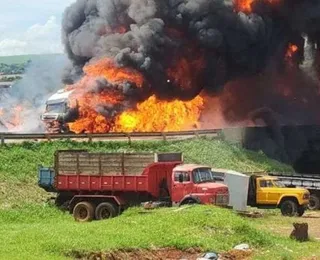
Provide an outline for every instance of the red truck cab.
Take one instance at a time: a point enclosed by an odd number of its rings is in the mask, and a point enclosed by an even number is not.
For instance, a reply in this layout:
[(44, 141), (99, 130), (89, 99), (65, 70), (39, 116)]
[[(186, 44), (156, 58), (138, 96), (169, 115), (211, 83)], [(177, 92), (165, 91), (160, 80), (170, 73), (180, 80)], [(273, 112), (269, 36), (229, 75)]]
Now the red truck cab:
[(177, 166), (173, 169), (172, 180), (172, 184), (171, 199), (173, 204), (179, 204), (179, 205), (191, 203), (211, 204), (222, 205), (228, 205), (229, 200), (228, 187), (225, 185), (220, 183), (216, 183), (212, 172), (210, 167), (201, 165), (191, 164), (182, 164)]

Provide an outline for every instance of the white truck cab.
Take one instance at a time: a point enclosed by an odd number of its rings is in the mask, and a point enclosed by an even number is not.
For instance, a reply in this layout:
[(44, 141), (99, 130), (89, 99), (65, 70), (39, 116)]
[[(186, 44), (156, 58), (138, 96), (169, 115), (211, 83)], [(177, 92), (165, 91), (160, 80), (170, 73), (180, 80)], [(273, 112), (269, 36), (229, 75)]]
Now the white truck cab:
[(66, 91), (68, 90), (61, 89), (56, 92), (56, 93), (49, 97), (47, 101), (46, 102), (46, 106), (45, 111), (41, 116), (41, 120), (45, 123), (46, 129), (49, 132), (57, 132), (59, 133), (68, 131), (67, 126), (65, 124), (65, 118), (67, 114), (70, 110), (70, 106), (69, 99), (70, 96), (74, 90)]

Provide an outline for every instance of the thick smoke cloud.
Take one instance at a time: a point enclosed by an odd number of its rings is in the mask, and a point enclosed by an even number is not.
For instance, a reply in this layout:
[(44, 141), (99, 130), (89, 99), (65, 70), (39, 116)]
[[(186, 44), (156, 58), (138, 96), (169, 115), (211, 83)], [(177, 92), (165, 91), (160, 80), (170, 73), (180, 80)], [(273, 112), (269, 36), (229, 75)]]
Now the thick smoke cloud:
[[(203, 49), (206, 54), (206, 63), (209, 63), (209, 67), (204, 74), (208, 73), (204, 83), (205, 87), (213, 90), (225, 82), (214, 83), (217, 78), (215, 64), (221, 58), (226, 65), (228, 72), (225, 81), (232, 77), (245, 74), (255, 74), (264, 68), (271, 57), (283, 58), (288, 43), (295, 35), (298, 39), (302, 33), (313, 33), (318, 31), (314, 24), (310, 27), (310, 20), (319, 19), (319, 4), (311, 4), (313, 1), (300, 1), (294, 5), (287, 1), (283, 1), (280, 10), (273, 10), (270, 4), (255, 1), (260, 5), (253, 3), (257, 13), (247, 14), (234, 12), (232, 1), (187, 0), (183, 1), (179, 0), (124, 0), (92, 1), (79, 0), (65, 10), (63, 22), (63, 41), (67, 52), (75, 67), (80, 68), (91, 59), (104, 56), (113, 57), (120, 66), (131, 66), (137, 68), (146, 74), (153, 84), (165, 84), (167, 77), (164, 70), (172, 65), (164, 56), (178, 52), (182, 46), (190, 44), (196, 45), (198, 50)], [(183, 32), (184, 38), (174, 37), (168, 33), (166, 29), (175, 29)], [(156, 92), (164, 88), (154, 86)], [(119, 33), (121, 28), (125, 29), (126, 33)]]

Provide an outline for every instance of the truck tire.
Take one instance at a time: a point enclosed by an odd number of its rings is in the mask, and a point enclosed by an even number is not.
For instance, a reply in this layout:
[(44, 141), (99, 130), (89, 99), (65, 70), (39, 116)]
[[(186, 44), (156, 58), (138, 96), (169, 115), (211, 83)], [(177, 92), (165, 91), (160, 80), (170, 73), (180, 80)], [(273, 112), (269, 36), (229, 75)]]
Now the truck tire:
[(186, 205), (201, 204), (194, 199), (190, 198), (188, 199), (186, 199), (182, 201), (179, 205), (179, 206)]
[(73, 210), (73, 215), (76, 221), (83, 222), (92, 221), (94, 217), (94, 208), (92, 204), (88, 202), (80, 202), (78, 203), (77, 203)]
[(95, 218), (98, 220), (106, 219), (115, 217), (117, 214), (117, 209), (114, 204), (106, 202), (102, 202), (104, 203), (100, 203), (96, 208), (95, 213)]
[(296, 202), (292, 200), (286, 200), (282, 202), (280, 208), (281, 208), (281, 212), (283, 216), (296, 216), (298, 212), (298, 206)]
[(320, 200), (318, 196), (314, 194), (313, 193), (310, 197), (308, 208), (310, 210), (316, 210), (320, 209)]
[(297, 214), (300, 218), (305, 212), (305, 207), (303, 206), (298, 206), (297, 213)]

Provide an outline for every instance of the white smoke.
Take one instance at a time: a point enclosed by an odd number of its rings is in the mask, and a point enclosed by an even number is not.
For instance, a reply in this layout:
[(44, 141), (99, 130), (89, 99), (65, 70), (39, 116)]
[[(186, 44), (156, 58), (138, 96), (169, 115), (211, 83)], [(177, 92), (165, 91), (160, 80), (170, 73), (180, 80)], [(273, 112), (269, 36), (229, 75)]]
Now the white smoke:
[[(29, 65), (23, 78), (14, 84), (0, 99), (0, 109), (2, 109), (2, 116), (0, 113), (0, 132), (20, 132), (27, 133), (44, 132), (43, 124), (39, 117), (44, 111), (45, 103), (49, 96), (50, 96), (62, 87), (61, 79), (62, 77), (63, 71), (68, 62), (67, 58), (63, 55), (50, 55), (46, 56), (40, 56), (32, 61)], [(17, 126), (12, 125), (13, 118), (18, 118), (19, 122)], [(21, 112), (15, 112), (15, 108), (21, 106)], [(3, 126), (9, 126), (9, 130)]]

